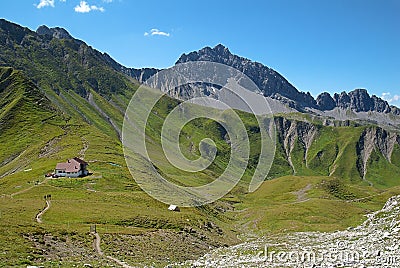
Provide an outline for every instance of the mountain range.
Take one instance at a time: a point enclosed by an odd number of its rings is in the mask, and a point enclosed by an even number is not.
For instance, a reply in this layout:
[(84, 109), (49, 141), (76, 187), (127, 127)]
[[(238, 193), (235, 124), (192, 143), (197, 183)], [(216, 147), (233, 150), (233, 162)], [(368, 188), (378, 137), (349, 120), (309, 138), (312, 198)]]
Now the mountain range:
[[(259, 88), (258, 96), (267, 100), (275, 112), (273, 119), (276, 129), (276, 149), (271, 169), (260, 189), (253, 193), (248, 192), (247, 187), (259, 161), (261, 133), (254, 116), (242, 111), (237, 111), (248, 132), (250, 143), (249, 162), (241, 182), (227, 195), (215, 203), (194, 208), (184, 208), (178, 213), (168, 211), (166, 205), (151, 198), (136, 184), (125, 163), (121, 140), (121, 132), (127, 106), (140, 85), (153, 75), (163, 70), (151, 68), (136, 69), (123, 66), (106, 53), (99, 52), (81, 40), (74, 39), (64, 28), (41, 26), (35, 31), (2, 19), (0, 23), (0, 214), (2, 218), (0, 229), (0, 248), (8, 254), (0, 255), (0, 266), (39, 264), (49, 266), (61, 260), (69, 264), (86, 261), (96, 266), (110, 265), (110, 259), (93, 254), (92, 239), (88, 233), (89, 227), (97, 223), (103, 241), (103, 251), (110, 255), (120, 257), (134, 265), (158, 265), (198, 257), (212, 248), (233, 244), (246, 232), (266, 233), (310, 230), (314, 231), (343, 229), (361, 222), (364, 213), (380, 208), (389, 197), (400, 192), (400, 110), (362, 88), (338, 94), (321, 93), (315, 100), (310, 94), (299, 91), (277, 72), (262, 64), (234, 55), (223, 45), (208, 47), (181, 56), (175, 64), (197, 61), (210, 61), (228, 65), (246, 74)], [(199, 158), (199, 143), (206, 137), (215, 141), (218, 152), (212, 165), (204, 171), (194, 173), (182, 171), (171, 165), (164, 155), (160, 140), (162, 125), (169, 112), (182, 101), (193, 96), (218, 96), (218, 87), (213, 94), (210, 85), (190, 84), (161, 98), (150, 114), (146, 131), (146, 146), (157, 170), (169, 180), (185, 185), (201, 185), (212, 181), (222, 173), (229, 160), (230, 153), (229, 138), (221, 125), (211, 120), (199, 119), (189, 123), (182, 129), (180, 140), (183, 154), (191, 159)], [(43, 177), (58, 163), (73, 157), (84, 158), (93, 174), (87, 178), (50, 180)], [(43, 196), (52, 193), (51, 207), (44, 215), (40, 224), (32, 220), (43, 207)], [(141, 177), (149, 176), (144, 167)]]
[[(262, 92), (264, 96), (276, 99), (298, 111), (306, 111), (305, 108), (312, 108), (322, 111), (330, 111), (336, 108), (358, 112), (375, 112), (389, 114), (400, 115), (400, 111), (397, 107), (389, 105), (388, 102), (374, 95), (370, 96), (366, 89), (356, 89), (347, 93), (346, 92), (336, 93), (332, 96), (327, 92), (322, 93), (314, 99), (309, 92), (305, 93), (298, 90), (286, 79), (276, 71), (260, 63), (232, 54), (229, 49), (218, 43), (214, 48), (206, 47), (188, 54), (182, 54), (175, 64), (185, 63), (191, 61), (209, 61), (224, 64), (232, 67), (247, 75), (258, 87)], [(106, 53), (101, 53), (89, 47), (88, 50), (95, 55), (104, 64), (135, 79), (141, 83), (145, 81), (160, 70), (153, 68), (146, 68), (138, 69), (125, 67), (115, 61)], [(25, 28), (22, 31), (44, 43), (50, 42), (53, 38), (63, 40), (69, 40), (78, 45), (87, 45), (82, 41), (73, 38), (65, 29), (57, 27), (53, 28), (49, 28), (43, 25), (38, 28), (35, 33)], [(19, 27), (2, 20), (1, 25), (11, 31), (18, 31)], [(16, 41), (22, 44), (27, 41), (28, 37), (20, 35)], [(10, 42), (12, 40), (5, 38), (6, 42)], [(2, 65), (6, 65), (6, 61), (3, 61)]]
[(176, 64), (192, 61), (210, 61), (228, 65), (237, 69), (247, 75), (259, 88), (262, 92), (264, 96), (278, 99), (301, 112), (306, 107), (318, 109), (322, 111), (331, 110), (335, 108), (349, 109), (355, 112), (365, 112), (374, 111), (384, 113), (391, 113), (399, 115), (400, 111), (397, 107), (391, 106), (385, 101), (374, 95), (371, 97), (365, 89), (356, 89), (348, 93), (344, 92), (339, 94), (335, 93), (333, 98), (329, 93), (325, 92), (321, 94), (315, 99), (308, 93), (300, 92), (281, 75), (274, 70), (260, 63), (232, 54), (229, 49), (220, 44), (212, 48), (206, 47), (198, 51), (192, 52), (188, 54), (184, 54), (177, 60)]

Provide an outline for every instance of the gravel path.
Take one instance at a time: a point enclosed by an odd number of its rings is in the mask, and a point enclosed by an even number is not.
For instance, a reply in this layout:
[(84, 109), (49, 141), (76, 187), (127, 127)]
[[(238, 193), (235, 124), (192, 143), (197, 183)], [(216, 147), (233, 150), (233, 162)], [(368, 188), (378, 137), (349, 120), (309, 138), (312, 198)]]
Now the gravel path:
[[(102, 256), (105, 254), (102, 252), (100, 244), (101, 244), (101, 240), (100, 235), (96, 232), (94, 233), (93, 233), (95, 237), (94, 243), (94, 247), (97, 253)], [(108, 259), (112, 261), (113, 261), (118, 264), (124, 268), (133, 268), (133, 267), (129, 265), (124, 262), (117, 259), (111, 256), (104, 256)]]
[(40, 212), (36, 215), (36, 220), (38, 223), (42, 223), (42, 219), (41, 218), (46, 211), (50, 208), (51, 204), (50, 200), (46, 200), (46, 207)]

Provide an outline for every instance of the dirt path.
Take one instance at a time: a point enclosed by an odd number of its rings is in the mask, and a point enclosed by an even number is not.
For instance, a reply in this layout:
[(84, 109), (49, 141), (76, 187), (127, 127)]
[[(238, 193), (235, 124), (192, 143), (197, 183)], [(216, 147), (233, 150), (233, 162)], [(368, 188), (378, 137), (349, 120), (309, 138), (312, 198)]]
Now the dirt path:
[(124, 268), (132, 268), (134, 267), (127, 264), (126, 263), (119, 260), (110, 256), (107, 256), (105, 257), (115, 262), (120, 265)]
[[(101, 240), (100, 235), (96, 232), (91, 233), (95, 236), (94, 244), (94, 248), (99, 255), (104, 256), (104, 253), (102, 252), (100, 244), (101, 244)], [(105, 257), (110, 260), (113, 261), (124, 268), (133, 268), (133, 267), (129, 265), (124, 262), (117, 259), (111, 256), (106, 255)]]
[(36, 215), (36, 220), (38, 223), (42, 223), (42, 219), (41, 218), (46, 211), (50, 208), (51, 204), (50, 200), (46, 200), (46, 207), (40, 212)]
[(101, 241), (101, 239), (98, 233), (96, 232), (97, 233), (93, 233), (95, 237), (94, 243), (94, 247), (96, 251), (99, 255), (103, 255), (104, 254), (101, 249), (100, 245)]

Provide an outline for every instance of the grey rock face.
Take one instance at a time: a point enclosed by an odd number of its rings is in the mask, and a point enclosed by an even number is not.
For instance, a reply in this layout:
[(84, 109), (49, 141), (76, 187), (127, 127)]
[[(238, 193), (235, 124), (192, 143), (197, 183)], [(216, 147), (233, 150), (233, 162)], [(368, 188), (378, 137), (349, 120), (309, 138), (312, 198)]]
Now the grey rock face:
[(350, 104), (350, 98), (347, 94), (346, 92), (343, 92), (339, 94), (337, 93), (335, 93), (333, 97), (335, 101), (336, 105), (336, 107), (342, 108), (344, 109), (349, 108)]
[(292, 162), (291, 157), (292, 152), (295, 146), (296, 139), (300, 142), (303, 148), (304, 152), (303, 160), (307, 166), (307, 157), (309, 149), (317, 136), (319, 132), (317, 127), (311, 123), (302, 121), (291, 120), (281, 117), (276, 117), (275, 120), (275, 124), (279, 141), (283, 148), (288, 162), (293, 171), (293, 174), (296, 174), (296, 169)]
[(335, 108), (336, 106), (335, 100), (333, 99), (329, 93), (325, 92), (319, 95), (316, 100), (318, 108), (321, 110), (331, 110)]
[(396, 115), (400, 115), (400, 109), (398, 107), (394, 106), (390, 106), (391, 110), (392, 113)]
[(153, 68), (146, 68), (138, 69), (130, 68), (128, 72), (130, 76), (134, 78), (140, 82), (141, 83), (142, 83), (158, 72), (160, 70)]
[(379, 127), (372, 127), (365, 129), (361, 135), (356, 147), (358, 157), (357, 162), (357, 169), (364, 180), (367, 172), (367, 167), (368, 161), (374, 149), (378, 151), (385, 157), (387, 161), (391, 162), (391, 158), (395, 143), (400, 140), (400, 136), (397, 134), (386, 130)]
[(350, 108), (355, 111), (369, 111), (373, 110), (374, 106), (374, 102), (373, 101), (370, 97), (366, 89), (356, 89), (356, 90), (349, 92), (348, 95), (350, 99)]
[(397, 114), (395, 107), (391, 106), (384, 100), (374, 95), (371, 97), (368, 93), (366, 89), (357, 89), (348, 93), (344, 92), (339, 94), (334, 93), (333, 100), (336, 106), (332, 107), (332, 102), (329, 107), (325, 107), (321, 101), (323, 100), (327, 101), (330, 97), (329, 93), (323, 93), (317, 97), (317, 101), (320, 110), (330, 110), (336, 107), (344, 109), (350, 109), (356, 112), (365, 112), (374, 111), (382, 113), (391, 113)]
[(54, 38), (61, 39), (75, 39), (64, 29), (59, 27), (51, 28), (46, 27), (48, 26), (42, 25), (37, 29), (36, 33), (40, 35), (46, 35), (50, 36)]

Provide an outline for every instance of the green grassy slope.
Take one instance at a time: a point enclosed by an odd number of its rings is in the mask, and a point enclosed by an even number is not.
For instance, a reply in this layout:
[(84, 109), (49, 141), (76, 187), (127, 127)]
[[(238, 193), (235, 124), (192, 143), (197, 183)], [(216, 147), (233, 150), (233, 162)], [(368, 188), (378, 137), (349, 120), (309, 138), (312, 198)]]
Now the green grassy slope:
[[(63, 129), (58, 125), (66, 125), (66, 119), (56, 109), (51, 103), (38, 89), (33, 83), (25, 78), (21, 73), (10, 68), (2, 68), (0, 71), (0, 100), (1, 104), (0, 117), (0, 142), (3, 149), (0, 153), (1, 170), (6, 170), (19, 169), (23, 168), (32, 157), (34, 146), (37, 149), (44, 145), (47, 137), (62, 135)], [(17, 157), (20, 164), (17, 168), (12, 163)]]
[[(32, 239), (43, 239), (43, 235), (51, 233), (58, 239), (64, 240), (73, 233), (84, 245), (85, 250), (92, 252), (91, 237), (88, 233), (90, 225), (97, 224), (101, 233), (113, 236), (118, 234), (135, 235), (151, 232), (158, 229), (163, 231), (169, 236), (186, 234), (192, 242), (201, 241), (206, 245), (201, 251), (192, 246), (187, 246), (184, 240), (174, 246), (186, 248), (187, 254), (201, 254), (210, 247), (236, 240), (228, 233), (212, 234), (214, 229), (204, 231), (200, 228), (210, 222), (220, 225), (219, 213), (212, 207), (197, 209), (184, 209), (179, 213), (174, 213), (167, 210), (168, 206), (151, 198), (139, 188), (127, 170), (122, 151), (122, 146), (113, 129), (102, 119), (102, 115), (83, 98), (73, 92), (65, 92), (66, 100), (73, 104), (78, 114), (68, 114), (59, 110), (52, 103), (34, 84), (24, 77), (22, 73), (9, 68), (0, 68), (1, 102), (1, 153), (0, 206), (1, 228), (0, 247), (8, 254), (0, 257), (1, 266), (22, 265), (33, 263), (47, 263), (63, 261), (67, 266), (78, 260), (74, 254), (61, 259), (49, 249), (51, 262), (45, 261), (47, 253), (39, 252)], [(53, 169), (56, 163), (75, 156), (83, 157), (90, 165), (91, 176), (79, 179), (45, 179), (43, 175)], [(121, 124), (122, 113), (101, 96), (96, 94), (94, 98), (97, 105), (109, 113), (117, 124)], [(43, 195), (52, 194), (52, 207), (43, 217), (43, 224), (35, 223), (34, 217), (42, 208), (44, 204)], [(105, 263), (105, 259), (93, 260), (88, 257), (87, 261), (94, 263)], [(130, 263), (141, 263), (144, 259), (132, 259)], [(61, 103), (66, 103), (58, 95), (53, 97)], [(154, 252), (162, 252), (163, 248), (153, 248)], [(203, 179), (211, 176), (203, 174)], [(89, 121), (80, 120), (84, 117)], [(159, 240), (158, 236), (151, 239)], [(166, 241), (157, 245), (162, 246)]]
[[(127, 103), (137, 87), (137, 82), (121, 73), (116, 71), (106, 56), (83, 42), (75, 39), (59, 39), (44, 35), (39, 35), (35, 32), (4, 20), (0, 20), (0, 66), (11, 66), (16, 69), (22, 70), (54, 104), (63, 112), (78, 122), (83, 120), (110, 135), (118, 136), (115, 126), (121, 128), (123, 113)], [(93, 101), (102, 110), (93, 109), (93, 103), (88, 104), (90, 95), (94, 96)]]

